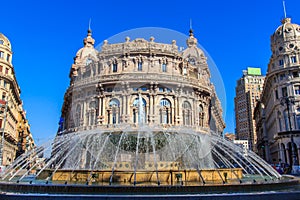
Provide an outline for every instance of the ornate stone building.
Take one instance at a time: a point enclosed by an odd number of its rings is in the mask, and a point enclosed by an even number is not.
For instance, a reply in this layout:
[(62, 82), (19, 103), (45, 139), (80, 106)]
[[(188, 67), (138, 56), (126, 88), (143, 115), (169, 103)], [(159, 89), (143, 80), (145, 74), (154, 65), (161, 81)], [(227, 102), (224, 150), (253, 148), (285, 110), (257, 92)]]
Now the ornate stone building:
[(22, 106), (22, 102), (20, 96), (20, 89), (16, 79), (14, 69), (12, 63), (12, 55), (11, 44), (9, 40), (4, 35), (0, 33), (0, 110), (0, 130), (1, 134), (0, 139), (0, 166), (6, 166), (12, 163), (16, 156), (18, 150), (18, 155), (26, 149), (30, 149), (34, 146), (34, 142), (31, 135), (30, 131), (30, 127), (26, 118), (26, 115), (24, 111)]
[[(222, 116), (222, 108), (213, 86), (210, 81), (210, 73), (204, 52), (197, 47), (197, 41), (191, 29), (187, 41), (187, 47), (183, 52), (179, 52), (175, 39), (169, 44), (155, 42), (152, 36), (149, 41), (142, 38), (131, 39), (127, 37), (125, 43), (110, 44), (105, 40), (99, 52), (94, 47), (95, 41), (92, 37), (91, 29), (84, 41), (84, 46), (77, 53), (70, 71), (70, 85), (65, 94), (62, 110), (62, 118), (60, 122), (60, 133), (66, 132), (99, 128), (104, 129), (112, 129), (125, 123), (137, 128), (140, 121), (151, 126), (172, 127), (183, 126), (206, 132), (213, 130), (221, 134), (225, 126)], [(139, 109), (142, 105), (143, 113)]]
[(271, 37), (271, 45), (272, 55), (269, 62), (267, 74), (265, 80), (261, 101), (257, 106), (255, 112), (255, 116), (257, 124), (257, 132), (258, 138), (257, 147), (259, 154), (269, 162), (278, 163), (287, 163), (291, 165), (299, 165), (300, 129), (300, 59), (300, 25), (291, 23), (291, 18), (286, 18), (282, 20), (282, 25), (279, 26)]

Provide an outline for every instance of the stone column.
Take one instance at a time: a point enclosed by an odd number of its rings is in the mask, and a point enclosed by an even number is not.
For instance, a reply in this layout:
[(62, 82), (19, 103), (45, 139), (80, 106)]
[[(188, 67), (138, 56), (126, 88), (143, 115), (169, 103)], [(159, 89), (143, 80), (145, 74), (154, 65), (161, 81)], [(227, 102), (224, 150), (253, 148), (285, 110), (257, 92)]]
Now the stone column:
[(83, 122), (82, 126), (86, 126), (87, 111), (86, 108), (87, 106), (86, 105), (86, 99), (83, 104), (83, 109), (82, 107), (83, 111), (82, 114), (83, 112), (83, 117), (82, 115), (83, 118)]
[(102, 124), (105, 124), (106, 117), (105, 116), (105, 108), (106, 100), (104, 96), (102, 98), (102, 110), (101, 108), (102, 114), (101, 112), (102, 120)]
[(158, 111), (157, 113), (156, 105), (156, 101), (155, 97), (157, 97), (153, 95), (153, 123), (156, 123), (157, 118), (155, 117), (159, 115)]
[(155, 95), (151, 94), (150, 93), (149, 102), (149, 124), (152, 124), (153, 122), (153, 116), (154, 118), (153, 109), (153, 105), (154, 107), (153, 102), (153, 96)]
[(287, 157), (287, 163), (290, 164), (291, 164), (290, 155), (289, 157), (290, 153), (289, 155), (289, 150), (288, 145), (284, 145), (287, 147), (285, 149)]
[(127, 94), (126, 97), (126, 112), (127, 120), (130, 120), (128, 118), (130, 111), (130, 105), (131, 107), (130, 102), (130, 98), (129, 100), (130, 96), (130, 95)]
[(97, 125), (100, 125), (101, 124), (101, 120), (100, 120), (102, 109), (101, 108), (102, 100), (100, 96), (98, 96), (98, 112), (97, 121)]
[(177, 109), (176, 109), (178, 105), (176, 104), (178, 104), (177, 99), (177, 97), (176, 96), (172, 97), (174, 98), (174, 105), (172, 105), (172, 116), (173, 114), (174, 125), (177, 125), (177, 117), (178, 113), (177, 115)]

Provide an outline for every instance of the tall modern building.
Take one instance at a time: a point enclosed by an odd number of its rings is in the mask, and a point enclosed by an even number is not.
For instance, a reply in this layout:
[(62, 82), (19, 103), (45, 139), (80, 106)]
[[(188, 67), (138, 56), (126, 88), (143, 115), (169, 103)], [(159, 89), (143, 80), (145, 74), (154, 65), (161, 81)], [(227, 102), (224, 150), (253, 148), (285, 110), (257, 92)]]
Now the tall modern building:
[[(169, 44), (155, 42), (152, 36), (149, 41), (142, 38), (131, 40), (127, 36), (124, 43), (109, 44), (108, 41), (104, 41), (100, 51), (94, 48), (95, 41), (92, 37), (91, 29), (84, 41), (84, 46), (77, 53), (70, 71), (70, 85), (65, 94), (60, 129), (61, 133), (72, 132), (82, 130), (92, 130), (98, 128), (102, 130), (119, 130), (118, 126), (125, 124), (136, 128), (141, 120), (146, 125), (165, 128), (178, 126), (192, 128), (198, 131), (203, 131), (209, 133), (211, 129), (221, 134), (225, 126), (222, 116), (222, 108), (214, 87), (210, 81), (210, 73), (204, 52), (197, 45), (197, 41), (191, 29), (186, 42), (187, 48), (183, 51), (179, 51), (175, 39)], [(143, 113), (139, 111), (142, 106)]]
[(256, 126), (253, 118), (254, 116), (254, 109), (256, 105), (258, 99), (259, 99), (262, 92), (265, 77), (261, 73), (261, 68), (256, 68), (249, 67), (243, 71), (243, 75), (237, 82), (236, 91), (236, 95), (234, 100), (235, 106), (236, 130), (236, 138), (239, 140), (248, 140), (249, 146), (250, 149), (256, 151)]
[(287, 163), (291, 165), (299, 165), (300, 137), (300, 51), (300, 26), (291, 22), (291, 18), (284, 18), (281, 25), (279, 26), (271, 37), (271, 45), (272, 55), (270, 59), (261, 99), (261, 103), (257, 106), (256, 113), (258, 135), (259, 133), (258, 150), (260, 155), (270, 162), (277, 163)]
[(12, 64), (12, 54), (11, 44), (7, 37), (0, 33), (0, 166), (6, 166), (12, 163), (15, 158), (22, 153), (30, 149), (34, 146), (34, 142), (32, 136), (30, 132), (30, 127), (27, 119), (26, 118), (26, 113), (23, 108), (22, 103), (20, 96), (21, 91), (16, 79), (14, 68)]

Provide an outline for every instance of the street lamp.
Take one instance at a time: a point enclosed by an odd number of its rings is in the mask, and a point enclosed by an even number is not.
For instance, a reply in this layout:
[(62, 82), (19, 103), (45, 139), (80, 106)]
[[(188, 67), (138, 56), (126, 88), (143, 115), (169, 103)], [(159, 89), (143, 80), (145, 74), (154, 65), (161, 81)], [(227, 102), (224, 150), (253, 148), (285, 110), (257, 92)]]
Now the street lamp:
[(295, 98), (292, 96), (285, 96), (281, 98), (281, 104), (283, 107), (286, 103), (288, 115), (289, 127), (289, 134), (291, 138), (291, 148), (292, 158), (291, 165), (294, 166), (298, 163), (296, 153), (295, 155), (294, 140), (292, 132), (292, 128), (290, 116), (290, 105), (294, 105), (295, 103)]
[(3, 166), (3, 162), (4, 146), (4, 142), (5, 128), (7, 116), (8, 102), (9, 101), (3, 101), (4, 100), (0, 101), (0, 105), (1, 107), (3, 106), (3, 102), (4, 102), (5, 106), (5, 110), (3, 114), (4, 116), (3, 122), (2, 135), (1, 141), (0, 156), (0, 166)]

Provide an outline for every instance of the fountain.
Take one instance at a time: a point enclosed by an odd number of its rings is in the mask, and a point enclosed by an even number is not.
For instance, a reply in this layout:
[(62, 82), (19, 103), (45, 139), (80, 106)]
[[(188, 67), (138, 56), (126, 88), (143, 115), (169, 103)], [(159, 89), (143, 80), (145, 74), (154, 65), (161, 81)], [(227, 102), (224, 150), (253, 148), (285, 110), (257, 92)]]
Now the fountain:
[(279, 174), (268, 164), (251, 151), (245, 152), (242, 148), (212, 132), (211, 134), (199, 133), (187, 128), (162, 130), (156, 127), (151, 127), (144, 124), (140, 129), (135, 129), (121, 125), (116, 128), (120, 131), (109, 132), (98, 130), (90, 130), (59, 135), (54, 139), (19, 157), (5, 172), (0, 183), (1, 192), (41, 193), (94, 195), (113, 194), (150, 194), (154, 192), (171, 194), (186, 193), (192, 194), (205, 193), (223, 193), (231, 190), (238, 192), (274, 190), (297, 184), (296, 180), (284, 178)]
[[(188, 47), (185, 51), (179, 53), (175, 40), (170, 44), (153, 43), (153, 37), (148, 41), (139, 38), (131, 42), (127, 37), (125, 43), (108, 45), (105, 41), (99, 54), (93, 47), (94, 41), (89, 30), (87, 37), (84, 41), (85, 47), (79, 50), (71, 71), (71, 83), (66, 93), (62, 113), (65, 123), (54, 138), (17, 158), (1, 175), (0, 192), (7, 197), (15, 198), (25, 196), (40, 197), (46, 194), (58, 198), (65, 195), (71, 198), (82, 197), (97, 198), (101, 197), (108, 198), (118, 194), (122, 198), (133, 198), (129, 195), (142, 195), (136, 198), (153, 198), (157, 194), (161, 198), (174, 195), (179, 198), (181, 194), (204, 198), (214, 195), (214, 199), (220, 199), (224, 193), (235, 193), (232, 197), (242, 196), (241, 192), (247, 192), (250, 200), (254, 198), (250, 195), (256, 192), (282, 190), (275, 193), (270, 192), (264, 195), (276, 199), (283, 195), (291, 199), (299, 196), (299, 191), (292, 193), (282, 191), (298, 184), (298, 180), (282, 176), (254, 152), (246, 150), (219, 135), (224, 128), (221, 115), (222, 111), (213, 86), (209, 81), (209, 72), (203, 51), (196, 47), (197, 42), (191, 30), (187, 41)], [(118, 71), (118, 62), (122, 64), (122, 72)], [(123, 53), (123, 47), (129, 52)], [(150, 66), (145, 73), (145, 66)], [(173, 69), (166, 70), (167, 65)], [(87, 54), (88, 58), (82, 56)]]

